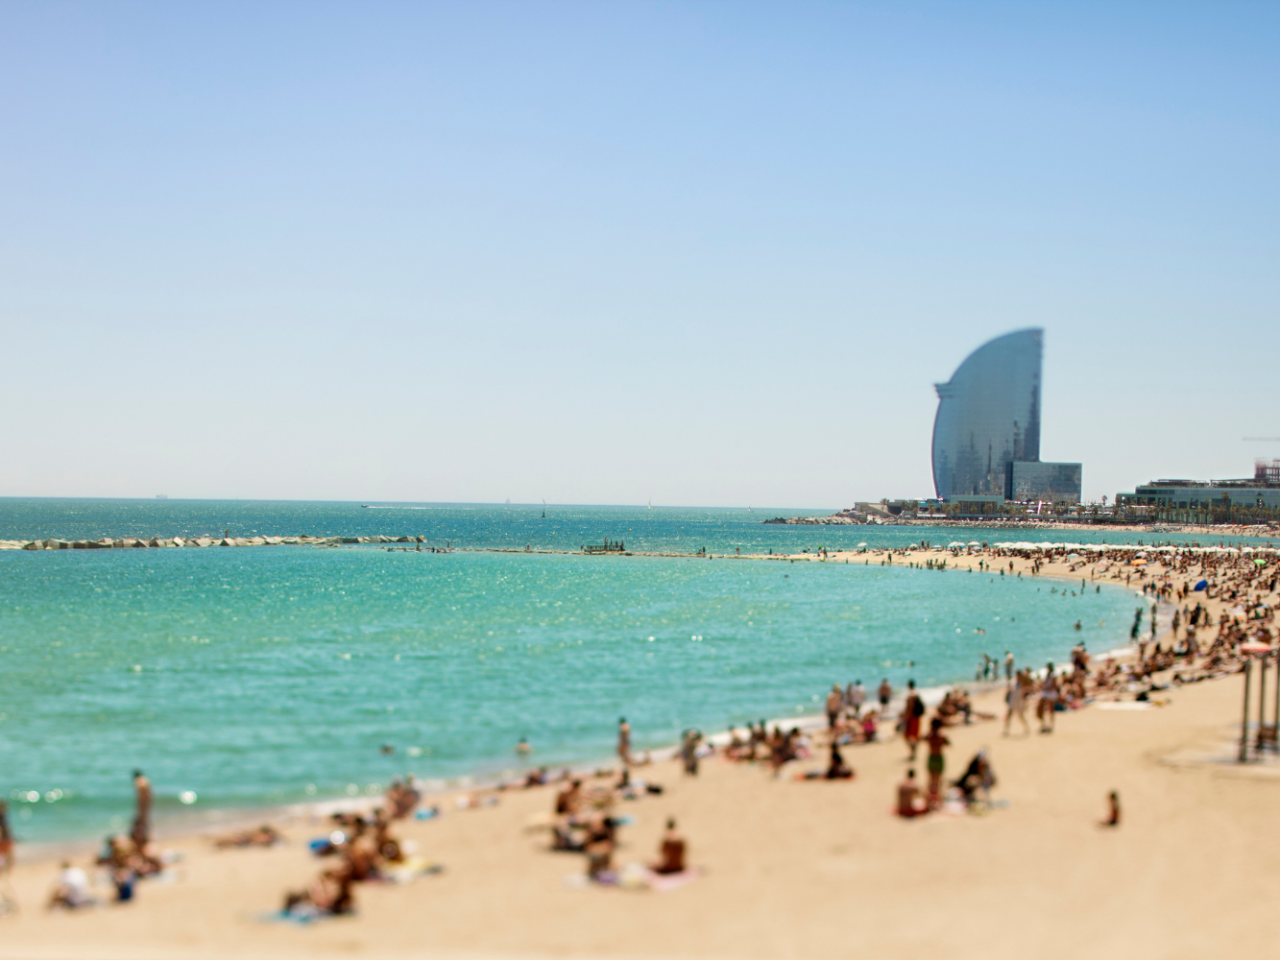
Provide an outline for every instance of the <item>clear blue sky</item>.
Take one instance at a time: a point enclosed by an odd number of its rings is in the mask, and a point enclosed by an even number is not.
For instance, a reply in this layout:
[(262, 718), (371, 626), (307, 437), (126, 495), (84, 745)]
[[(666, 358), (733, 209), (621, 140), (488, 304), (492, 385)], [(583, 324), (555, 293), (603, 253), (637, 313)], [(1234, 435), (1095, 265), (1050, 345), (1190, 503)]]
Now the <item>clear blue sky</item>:
[(0, 5), (0, 495), (231, 497), (811, 506), (932, 493), (929, 445), (938, 382), (985, 338), (1032, 324), (1047, 328), (1042, 457), (1084, 461), (1086, 496), (1109, 495), (1155, 476), (1239, 476), (1280, 444), (1242, 443), (1243, 436), (1280, 436), (1274, 385), (1280, 334), (1280, 7), (1274, 4), (958, 3), (113, 3)]

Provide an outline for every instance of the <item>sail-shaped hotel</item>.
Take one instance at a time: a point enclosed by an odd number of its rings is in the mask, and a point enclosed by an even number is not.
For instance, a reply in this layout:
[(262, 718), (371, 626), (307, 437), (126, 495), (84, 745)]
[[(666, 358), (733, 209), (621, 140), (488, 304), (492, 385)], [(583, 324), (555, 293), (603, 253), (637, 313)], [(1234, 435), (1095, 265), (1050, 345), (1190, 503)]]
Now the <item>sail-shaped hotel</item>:
[(935, 385), (940, 399), (933, 434), (933, 474), (937, 498), (948, 501), (974, 497), (1022, 501), (1079, 502), (1083, 469), (1080, 463), (1048, 463), (1039, 461), (1043, 330), (1034, 328), (1016, 331), (989, 341), (967, 357), (948, 382)]

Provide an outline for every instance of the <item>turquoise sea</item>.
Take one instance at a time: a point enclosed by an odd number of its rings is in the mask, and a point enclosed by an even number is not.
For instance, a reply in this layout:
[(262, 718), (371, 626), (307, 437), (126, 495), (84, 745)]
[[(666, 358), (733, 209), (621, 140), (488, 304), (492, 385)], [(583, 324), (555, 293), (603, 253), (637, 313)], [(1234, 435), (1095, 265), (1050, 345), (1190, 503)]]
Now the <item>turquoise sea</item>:
[[(9, 797), (20, 840), (35, 841), (94, 836), (128, 823), (132, 768), (141, 766), (156, 784), (159, 816), (377, 792), (395, 775), (409, 771), (434, 782), (513, 770), (513, 745), (527, 735), (541, 764), (568, 764), (610, 756), (617, 717), (627, 715), (640, 748), (669, 745), (686, 726), (715, 731), (750, 719), (813, 712), (831, 682), (942, 684), (971, 677), (983, 651), (1034, 663), (1061, 658), (1081, 635), (1095, 651), (1123, 644), (1137, 600), (1117, 587), (1071, 596), (1046, 581), (857, 564), (480, 552), (414, 553), (373, 548), (258, 547), (0, 553), (0, 791)], [(223, 502), (0, 500), (0, 538), (230, 534), (421, 535), (440, 547), (569, 548), (610, 537), (635, 550), (788, 553), (825, 546), (901, 546), (924, 538), (942, 544), (958, 537), (944, 529), (776, 526), (760, 522), (790, 510), (579, 508), (538, 506), (387, 505)], [(1014, 530), (979, 536), (991, 541), (1028, 539)]]

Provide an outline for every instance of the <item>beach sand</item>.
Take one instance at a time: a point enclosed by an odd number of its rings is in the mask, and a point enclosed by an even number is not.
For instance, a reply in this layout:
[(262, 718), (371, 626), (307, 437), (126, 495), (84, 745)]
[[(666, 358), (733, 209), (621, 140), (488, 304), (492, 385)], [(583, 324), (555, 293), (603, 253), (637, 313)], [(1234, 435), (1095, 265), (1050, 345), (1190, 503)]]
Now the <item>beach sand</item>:
[[(551, 809), (554, 787), (504, 792), (498, 806), (459, 811), (449, 801), (436, 821), (408, 821), (399, 832), (447, 870), (402, 886), (359, 886), (358, 915), (304, 926), (262, 922), (289, 888), (303, 887), (323, 863), (308, 855), (306, 841), (327, 829), (300, 822), (286, 828), (291, 843), (272, 850), (214, 850), (201, 836), (165, 843), (184, 855), (175, 883), (143, 882), (135, 903), (66, 914), (41, 910), (56, 875), (56, 862), (21, 863), (12, 878), (23, 912), (0, 919), (0, 959), (43, 958), (520, 956), (639, 957), (1203, 957), (1236, 950), (1265, 957), (1280, 953), (1264, 893), (1280, 876), (1280, 836), (1272, 813), (1280, 795), (1280, 766), (1239, 766), (1203, 758), (1229, 755), (1239, 728), (1241, 676), (1235, 675), (1169, 691), (1167, 706), (1133, 709), (1088, 708), (1059, 715), (1055, 734), (1041, 735), (1002, 737), (999, 721), (949, 728), (948, 775), (957, 775), (979, 747), (989, 746), (998, 781), (993, 795), (1009, 804), (984, 815), (931, 815), (909, 823), (890, 814), (907, 752), (900, 740), (843, 749), (858, 778), (851, 782), (774, 780), (763, 766), (708, 760), (695, 780), (667, 761), (638, 771), (667, 792), (619, 806), (637, 822), (622, 829), (618, 864), (651, 859), (667, 815), (677, 817), (701, 877), (667, 893), (569, 885), (565, 878), (583, 873), (582, 856), (548, 852), (546, 832), (526, 832), (529, 820)], [(1099, 826), (1110, 789), (1119, 790), (1125, 819), (1117, 830)], [(977, 709), (1003, 714), (1002, 696), (994, 691), (975, 698)], [(820, 768), (823, 751), (795, 768)]]

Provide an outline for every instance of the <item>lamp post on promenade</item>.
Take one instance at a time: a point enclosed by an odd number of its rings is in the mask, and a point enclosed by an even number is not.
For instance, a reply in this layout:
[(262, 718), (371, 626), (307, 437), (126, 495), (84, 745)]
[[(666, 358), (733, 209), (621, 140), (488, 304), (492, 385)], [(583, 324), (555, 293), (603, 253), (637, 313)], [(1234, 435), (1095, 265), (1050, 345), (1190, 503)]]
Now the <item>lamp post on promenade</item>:
[(1249, 698), (1252, 658), (1247, 658), (1244, 663), (1243, 676), (1244, 680), (1243, 699), (1243, 712), (1240, 739), (1240, 749), (1238, 762), (1243, 763), (1247, 762), (1248, 744), (1247, 734), (1249, 714)]
[[(1255, 740), (1255, 748), (1260, 756), (1265, 728), (1265, 705), (1267, 658), (1274, 652), (1269, 644), (1256, 641), (1241, 644), (1240, 651), (1245, 655), (1243, 707), (1239, 761), (1243, 763), (1248, 761), (1248, 743), (1249, 699), (1252, 671), (1255, 658), (1259, 661), (1260, 678), (1258, 731)], [(1280, 707), (1280, 663), (1278, 663), (1277, 689), (1277, 707)], [(1269, 740), (1274, 738), (1275, 734), (1267, 730)], [(1280, 725), (1280, 711), (1276, 714), (1277, 724)]]

